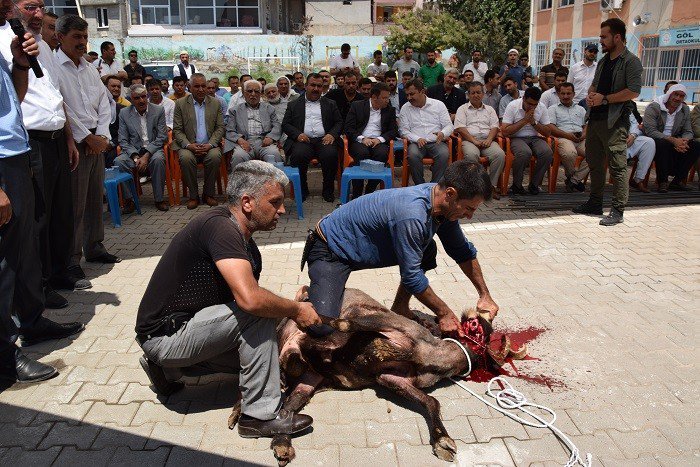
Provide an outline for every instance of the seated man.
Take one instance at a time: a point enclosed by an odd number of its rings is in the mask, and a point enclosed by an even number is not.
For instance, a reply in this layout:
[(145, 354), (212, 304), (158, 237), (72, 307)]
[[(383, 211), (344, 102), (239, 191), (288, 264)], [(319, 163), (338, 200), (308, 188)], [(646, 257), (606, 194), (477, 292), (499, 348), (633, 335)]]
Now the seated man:
[(219, 205), (214, 197), (215, 183), (219, 173), (222, 156), (220, 146), (225, 129), (219, 101), (207, 95), (206, 78), (202, 73), (194, 73), (190, 81), (191, 94), (176, 102), (174, 117), (173, 140), (173, 149), (178, 151), (183, 181), (189, 192), (188, 209), (196, 209), (200, 203), (197, 179), (197, 162), (203, 162), (204, 168), (203, 201), (210, 206)]
[(274, 107), (267, 102), (261, 102), (262, 84), (256, 80), (248, 80), (243, 87), (244, 102), (229, 110), (228, 125), (227, 123), (224, 151), (227, 157), (232, 153), (231, 160), (232, 167), (252, 159), (259, 159), (270, 163), (283, 162), (277, 144), (281, 136), (281, 123), (278, 118)]
[(358, 91), (361, 96), (365, 99), (369, 99), (371, 95), (371, 91), (373, 83), (371, 79), (365, 77), (360, 79), (358, 87), (359, 87)]
[[(131, 174), (135, 166), (142, 175), (148, 171), (152, 181), (153, 193), (156, 208), (161, 211), (168, 211), (168, 203), (164, 201), (163, 196), (165, 180), (165, 159), (163, 147), (168, 138), (164, 108), (155, 104), (149, 103), (147, 89), (142, 85), (131, 85), (130, 92), (132, 106), (122, 110), (119, 115), (119, 144), (121, 148), (121, 153), (115, 160), (117, 166), (123, 171)], [(133, 195), (127, 186), (124, 192), (125, 203), (124, 210), (133, 205)]]
[(358, 77), (352, 70), (341, 75), (345, 78), (344, 84), (343, 88), (333, 89), (328, 92), (325, 97), (334, 101), (339, 109), (341, 117), (344, 122), (349, 110), (351, 103), (356, 101), (365, 99), (363, 95), (358, 92)]
[[(555, 87), (558, 88), (560, 102), (548, 108), (548, 113), (550, 121), (549, 125), (552, 136), (557, 137), (557, 147), (566, 176), (565, 183), (567, 192), (579, 191), (583, 192), (585, 188), (584, 180), (588, 175), (590, 170), (585, 159), (585, 143), (586, 125), (585, 121), (586, 113), (585, 109), (574, 102), (575, 89), (572, 83), (557, 83), (560, 71), (555, 78)], [(578, 168), (574, 167), (578, 156), (584, 157)]]
[(408, 139), (408, 160), (413, 181), (417, 185), (425, 183), (423, 158), (428, 157), (433, 159), (432, 170), (432, 182), (438, 182), (443, 176), (448, 165), (450, 153), (446, 141), (453, 132), (453, 125), (448, 111), (444, 103), (426, 96), (422, 80), (418, 78), (407, 82), (404, 88), (409, 104), (402, 107), (399, 118), (401, 136)]
[(165, 98), (162, 93), (162, 88), (157, 80), (154, 79), (147, 81), (146, 86), (149, 96), (150, 103), (157, 105), (162, 106), (165, 112), (166, 126), (168, 130), (172, 130), (174, 117), (175, 103), (171, 99)]
[[(358, 165), (361, 159), (369, 159), (386, 163), (389, 155), (389, 143), (398, 136), (398, 130), (395, 110), (389, 103), (389, 86), (384, 83), (373, 83), (370, 99), (352, 103), (344, 127), (348, 142), (349, 153)], [(362, 195), (364, 180), (353, 180), (353, 199)], [(379, 184), (379, 180), (368, 180), (365, 193), (372, 193)]]
[[(475, 287), (479, 296), (476, 306), (478, 312), (488, 313), (491, 319), (498, 313), (498, 306), (492, 298), (482, 274), (475, 246), (465, 237), (459, 223), (460, 219), (470, 219), (481, 203), (491, 197), (491, 183), (481, 165), (459, 160), (448, 167), (439, 183), (377, 191), (341, 206), (320, 221), (304, 247), (310, 281), (309, 298), (320, 315), (335, 317), (339, 316), (345, 285), (352, 271), (398, 266), (401, 279), (391, 311), (412, 319), (414, 314), (410, 309), (410, 299), (414, 296), (435, 314), (442, 333), (456, 335), (462, 332), (455, 314), (430, 286), (426, 271), (436, 268), (437, 245), (433, 237), (437, 234), (445, 250)], [(332, 330), (329, 326), (312, 326), (310, 332), (323, 335)]]
[[(546, 108), (539, 101), (541, 94), (539, 88), (533, 87), (526, 90), (523, 97), (512, 101), (505, 110), (502, 120), (501, 130), (504, 136), (511, 138), (510, 146), (514, 156), (513, 167), (513, 182), (511, 189), (514, 194), (539, 194), (542, 181), (553, 160), (553, 154), (549, 145), (538, 133), (546, 137), (551, 133), (549, 126), (549, 116)], [(536, 156), (537, 162), (535, 168), (534, 178), (530, 181), (527, 193), (522, 186), (525, 168), (529, 165), (532, 156)]]
[(468, 92), (469, 102), (458, 108), (455, 120), (455, 129), (462, 137), (462, 150), (465, 160), (479, 164), (481, 156), (488, 158), (491, 183), (493, 188), (493, 198), (500, 199), (500, 195), (497, 188), (503, 169), (505, 161), (505, 154), (495, 139), (498, 132), (499, 123), (495, 109), (482, 103), (483, 93), (483, 84), (474, 81), (469, 84)]
[(563, 83), (567, 82), (567, 73), (561, 70), (555, 73), (554, 82), (554, 86), (546, 91), (542, 92), (542, 95), (539, 102), (547, 108), (549, 108), (559, 103), (560, 101), (559, 93), (560, 87)]
[(258, 282), (262, 268), (261, 255), (252, 236), (254, 232), (275, 229), (279, 216), (284, 214), (284, 188), (289, 181), (281, 170), (260, 161), (250, 161), (235, 167), (227, 188), (229, 205), (209, 210), (193, 219), (173, 239), (156, 267), (140, 304), (135, 326), (136, 338), (144, 353), (140, 362), (155, 390), (162, 397), (182, 389), (181, 376), (220, 373), (239, 374), (242, 415), (239, 422), (239, 434), (250, 439), (299, 432), (312, 424), (312, 418), (280, 410), (282, 403), (276, 330), (277, 319), (287, 317), (293, 319), (302, 329), (321, 322), (312, 304), (284, 299), (259, 286)]
[(655, 143), (653, 139), (643, 135), (643, 131), (641, 121), (637, 121), (633, 113), (630, 116), (630, 128), (626, 143), (627, 145), (627, 160), (631, 159), (635, 157), (638, 159), (635, 173), (629, 183), (632, 190), (648, 193), (651, 191), (644, 185), (644, 181), (652, 163), (656, 152)]
[(343, 120), (336, 104), (333, 100), (320, 96), (324, 85), (323, 78), (317, 73), (310, 73), (307, 77), (305, 94), (294, 101), (289, 103), (282, 123), (282, 130), (288, 137), (284, 147), (285, 154), (289, 156), (292, 166), (299, 167), (302, 189), (302, 200), (307, 199), (309, 192), (307, 178), (308, 165), (312, 159), (318, 159), (321, 165), (323, 177), (323, 186), (322, 190), (323, 198), (326, 202), (334, 202), (334, 183), (338, 166), (338, 144), (343, 124)]
[(427, 89), (426, 95), (430, 98), (438, 100), (444, 103), (450, 115), (451, 121), (454, 122), (457, 109), (467, 102), (466, 91), (455, 86), (460, 72), (455, 68), (449, 68), (446, 72), (443, 83), (439, 83)]
[(484, 92), (483, 103), (492, 107), (496, 112), (498, 114), (501, 95), (498, 89), (499, 85), (499, 76), (495, 70), (487, 70), (484, 76), (485, 81), (484, 86)]
[(399, 114), (401, 107), (400, 95), (397, 88), (397, 79), (395, 71), (390, 70), (385, 73), (385, 83), (388, 85), (390, 93), (390, 102), (391, 106), (395, 109), (397, 115)]
[[(643, 120), (644, 131), (646, 135), (654, 139), (656, 146), (656, 154), (655, 159), (658, 190), (661, 194), (670, 191), (687, 191), (692, 189), (686, 185), (689, 170), (696, 162), (700, 154), (700, 145), (695, 141), (691, 123), (690, 110), (684, 100), (686, 96), (686, 86), (679, 84), (671, 85), (667, 92), (656, 101), (652, 102), (645, 110)], [(672, 183), (668, 183), (668, 176), (673, 176)]]
[(221, 108), (223, 121), (226, 126), (228, 119), (228, 105), (224, 98), (216, 94), (217, 88), (217, 83), (213, 80), (209, 80), (207, 83), (207, 94), (211, 97), (219, 101)]
[(174, 76), (172, 85), (173, 89), (173, 93), (169, 96), (168, 96), (171, 100), (175, 101), (190, 94), (186, 91), (187, 82), (187, 78), (183, 76)]

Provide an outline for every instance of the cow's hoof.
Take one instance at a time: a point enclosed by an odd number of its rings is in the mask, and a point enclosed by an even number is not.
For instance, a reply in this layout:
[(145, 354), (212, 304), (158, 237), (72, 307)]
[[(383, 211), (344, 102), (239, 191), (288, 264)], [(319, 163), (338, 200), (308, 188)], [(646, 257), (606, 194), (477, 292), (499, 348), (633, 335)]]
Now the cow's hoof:
[(241, 414), (241, 408), (240, 404), (236, 404), (228, 418), (228, 429), (233, 430), (239, 419)]
[(287, 435), (278, 435), (272, 438), (271, 447), (278, 462), (278, 467), (284, 467), (295, 458), (295, 451), (291, 443), (291, 438)]
[(350, 321), (343, 319), (335, 319), (331, 321), (331, 326), (337, 330), (341, 332), (350, 332), (352, 326)]
[(448, 436), (441, 436), (433, 445), (433, 452), (435, 456), (444, 461), (451, 462), (454, 460), (457, 450), (456, 444), (453, 439)]

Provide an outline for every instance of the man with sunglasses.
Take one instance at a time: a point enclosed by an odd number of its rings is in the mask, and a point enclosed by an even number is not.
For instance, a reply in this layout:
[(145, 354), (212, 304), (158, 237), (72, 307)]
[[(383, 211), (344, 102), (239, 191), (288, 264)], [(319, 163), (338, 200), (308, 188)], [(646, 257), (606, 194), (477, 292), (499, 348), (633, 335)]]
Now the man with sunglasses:
[(138, 53), (135, 49), (128, 52), (129, 63), (123, 67), (127, 74), (130, 82), (135, 75), (145, 76), (147, 74), (145, 69), (138, 61)]

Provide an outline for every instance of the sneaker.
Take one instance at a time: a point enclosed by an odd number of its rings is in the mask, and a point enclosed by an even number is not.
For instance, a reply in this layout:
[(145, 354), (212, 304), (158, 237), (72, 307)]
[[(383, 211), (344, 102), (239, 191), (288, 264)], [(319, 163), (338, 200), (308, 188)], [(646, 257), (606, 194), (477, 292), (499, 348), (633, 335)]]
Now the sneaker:
[(612, 207), (610, 213), (601, 220), (599, 224), (603, 226), (612, 226), (623, 222), (623, 212), (620, 211)]
[(573, 208), (572, 211), (577, 214), (582, 214), (603, 215), (602, 204), (597, 204), (588, 200), (587, 202)]

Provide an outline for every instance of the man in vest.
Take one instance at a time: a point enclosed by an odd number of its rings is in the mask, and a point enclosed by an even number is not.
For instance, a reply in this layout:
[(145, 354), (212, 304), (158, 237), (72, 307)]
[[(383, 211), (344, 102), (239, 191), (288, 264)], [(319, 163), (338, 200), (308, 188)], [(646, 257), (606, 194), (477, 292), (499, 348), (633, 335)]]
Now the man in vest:
[(179, 55), (180, 62), (173, 67), (173, 77), (182, 76), (189, 80), (194, 72), (195, 74), (196, 70), (194, 65), (189, 63), (189, 55), (186, 50), (182, 50)]

